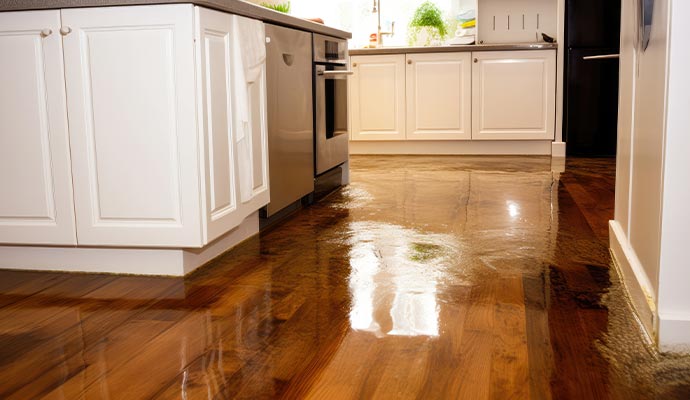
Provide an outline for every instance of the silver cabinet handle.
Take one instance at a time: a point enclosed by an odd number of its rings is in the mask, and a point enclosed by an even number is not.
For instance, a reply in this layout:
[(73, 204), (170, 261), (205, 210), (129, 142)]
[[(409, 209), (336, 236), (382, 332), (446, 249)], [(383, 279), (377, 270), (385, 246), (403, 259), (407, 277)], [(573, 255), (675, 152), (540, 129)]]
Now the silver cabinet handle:
[(71, 28), (66, 26), (67, 27), (61, 27), (60, 30), (60, 34), (64, 36), (67, 35), (72, 32), (72, 30)]
[(619, 54), (608, 54), (606, 55), (586, 56), (583, 57), (583, 60), (589, 60), (608, 59), (617, 59), (619, 58)]
[(52, 30), (48, 28), (41, 30), (40, 35), (43, 37), (47, 37), (51, 35), (52, 34)]
[(327, 77), (332, 76), (353, 75), (355, 73), (352, 71), (319, 71), (318, 70), (317, 75), (322, 75)]

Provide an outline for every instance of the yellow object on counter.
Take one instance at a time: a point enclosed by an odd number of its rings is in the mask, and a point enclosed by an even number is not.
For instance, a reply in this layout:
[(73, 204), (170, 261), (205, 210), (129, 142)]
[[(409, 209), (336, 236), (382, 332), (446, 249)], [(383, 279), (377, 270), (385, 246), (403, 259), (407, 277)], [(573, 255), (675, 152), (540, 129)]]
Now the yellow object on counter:
[(474, 20), (467, 21), (462, 23), (461, 26), (463, 28), (468, 28), (475, 27), (476, 25), (476, 19), (472, 19)]

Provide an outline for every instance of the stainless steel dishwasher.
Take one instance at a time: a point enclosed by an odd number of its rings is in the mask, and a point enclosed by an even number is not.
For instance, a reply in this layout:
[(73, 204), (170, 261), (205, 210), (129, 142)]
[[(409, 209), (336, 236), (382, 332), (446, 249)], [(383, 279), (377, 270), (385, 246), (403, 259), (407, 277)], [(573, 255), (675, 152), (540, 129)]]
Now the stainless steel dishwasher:
[(267, 108), (270, 186), (271, 199), (261, 216), (270, 217), (308, 195), (314, 191), (314, 145), (313, 122), (312, 73), (312, 34), (288, 28), (266, 24), (267, 78)]

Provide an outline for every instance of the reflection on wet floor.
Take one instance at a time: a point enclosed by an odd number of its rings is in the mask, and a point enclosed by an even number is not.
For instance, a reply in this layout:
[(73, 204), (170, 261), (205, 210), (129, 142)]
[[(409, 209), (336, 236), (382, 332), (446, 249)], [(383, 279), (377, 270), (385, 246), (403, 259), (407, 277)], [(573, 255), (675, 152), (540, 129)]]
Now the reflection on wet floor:
[(0, 398), (20, 399), (35, 398), (187, 398), (369, 398), (480, 399), (484, 398), (605, 399), (690, 398), (690, 358), (656, 353), (643, 336), (628, 305), (618, 277), (609, 265), (607, 220), (613, 216), (614, 161), (569, 159), (564, 172), (553, 171), (548, 157), (359, 157), (352, 158), (352, 184), (311, 208), (305, 209), (281, 226), (244, 243), (187, 279), (148, 278), (0, 271)]
[(438, 286), (460, 278), (462, 271), (453, 267), (456, 263), (457, 252), (453, 237), (447, 235), (429, 234), (424, 235), (402, 227), (385, 223), (375, 224), (368, 222), (353, 222), (349, 227), (351, 249), (349, 254), (351, 270), (349, 276), (349, 286), (352, 298), (350, 317), (351, 327), (356, 330), (370, 331), (378, 336), (389, 335), (416, 336), (438, 336), (438, 310), (436, 294)]

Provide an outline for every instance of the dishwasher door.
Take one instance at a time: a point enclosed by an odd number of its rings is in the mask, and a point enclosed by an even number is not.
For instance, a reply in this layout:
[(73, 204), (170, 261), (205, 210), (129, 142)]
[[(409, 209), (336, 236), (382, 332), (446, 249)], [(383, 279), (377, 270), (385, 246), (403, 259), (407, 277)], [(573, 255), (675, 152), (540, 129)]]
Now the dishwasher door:
[(312, 34), (265, 23), (267, 59), (267, 109), (270, 188), (271, 198), (266, 210), (266, 216), (269, 217), (289, 205), (314, 191), (314, 152), (312, 74)]

